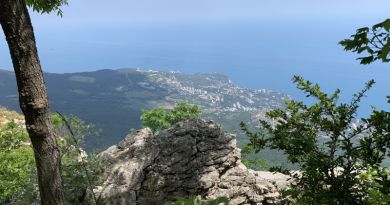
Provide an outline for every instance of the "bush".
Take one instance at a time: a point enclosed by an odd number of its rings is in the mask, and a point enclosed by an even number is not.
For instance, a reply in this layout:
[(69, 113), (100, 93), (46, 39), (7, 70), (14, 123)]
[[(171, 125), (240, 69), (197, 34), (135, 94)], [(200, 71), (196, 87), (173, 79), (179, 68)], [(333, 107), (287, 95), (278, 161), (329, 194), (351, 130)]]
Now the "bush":
[(58, 113), (52, 115), (53, 124), (57, 135), (61, 137), (59, 143), (62, 156), (61, 160), (62, 170), (61, 169), (63, 181), (66, 204), (81, 204), (87, 194), (92, 197), (91, 201), (96, 203), (97, 199), (93, 190), (102, 180), (102, 176), (104, 171), (104, 165), (102, 161), (98, 160), (97, 154), (93, 153), (87, 154), (83, 148), (85, 136), (98, 135), (100, 134), (96, 130), (94, 125), (85, 122), (79, 118), (73, 115), (66, 117)]
[(192, 105), (185, 103), (180, 103), (171, 110), (162, 109), (162, 108), (155, 109), (143, 111), (143, 113), (140, 118), (142, 122), (144, 127), (150, 127), (154, 133), (161, 130), (169, 128), (176, 123), (189, 118), (194, 117), (200, 117), (201, 113), (200, 107), (196, 105)]
[[(87, 155), (81, 147), (84, 137), (96, 133), (93, 125), (88, 124), (75, 116), (65, 117), (55, 113), (52, 117), (56, 134), (60, 137), (58, 141), (62, 156), (62, 174), (64, 185), (66, 204), (80, 204), (82, 199), (88, 191), (93, 196), (92, 188), (100, 181), (104, 166), (97, 159), (95, 154)], [(26, 129), (20, 124), (11, 121), (4, 126), (0, 127), (0, 204), (39, 204), (39, 194), (36, 176), (36, 169), (33, 151), (31, 147)]]
[[(360, 186), (368, 195), (366, 199), (366, 203), (372, 205), (385, 205), (390, 204), (390, 195), (389, 184), (386, 185), (385, 183), (389, 183), (388, 176), (390, 176), (390, 170), (388, 169), (379, 168), (379, 169), (375, 167), (367, 167), (366, 171), (358, 175), (359, 178)], [(383, 177), (387, 177), (384, 180)]]
[[(390, 113), (383, 111), (374, 111), (368, 119), (357, 119), (357, 110), (361, 99), (375, 82), (369, 81), (364, 89), (355, 95), (350, 103), (338, 103), (340, 90), (336, 90), (332, 95), (324, 94), (317, 85), (296, 76), (293, 79), (299, 89), (303, 91), (309, 96), (315, 98), (316, 102), (311, 105), (306, 105), (302, 102), (292, 101), (286, 102), (286, 108), (273, 110), (267, 113), (268, 121), (260, 120), (262, 130), (256, 132), (250, 131), (245, 123), (241, 123), (241, 128), (250, 138), (250, 145), (257, 150), (267, 147), (284, 151), (290, 162), (300, 167), (299, 172), (289, 172), (295, 180), (291, 190), (285, 193), (297, 204), (370, 204), (370, 198), (388, 198), (390, 190), (389, 175), (381, 165), (386, 156), (389, 156), (390, 140)], [(373, 179), (374, 183), (367, 185), (367, 180), (363, 180), (362, 173), (376, 172)], [(378, 188), (373, 189), (374, 185)]]
[(36, 176), (36, 172), (34, 156), (32, 149), (24, 143), (28, 142), (28, 135), (25, 129), (21, 125), (11, 121), (0, 128), (0, 200), (0, 204), (12, 204), (18, 202), (22, 198), (33, 198), (37, 191), (37, 186), (35, 186), (37, 182), (33, 176)]

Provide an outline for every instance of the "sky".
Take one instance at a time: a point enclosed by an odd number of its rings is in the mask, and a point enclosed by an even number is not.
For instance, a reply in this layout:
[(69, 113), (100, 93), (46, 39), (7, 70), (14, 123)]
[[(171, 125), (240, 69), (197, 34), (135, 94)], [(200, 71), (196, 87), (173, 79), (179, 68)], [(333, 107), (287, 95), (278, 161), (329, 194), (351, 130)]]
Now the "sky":
[(90, 26), (123, 26), (123, 24), (168, 23), (182, 23), (216, 21), (220, 22), (227, 21), (260, 20), (281, 19), (287, 21), (303, 19), (312, 19), (310, 20), (323, 19), (344, 20), (349, 19), (350, 21), (359, 20), (368, 21), (375, 20), (379, 20), (388, 14), (388, 9), (390, 6), (390, 1), (386, 0), (319, 0), (212, 0), (114, 0), (110, 1), (104, 0), (69, 0), (69, 6), (63, 8), (65, 14), (62, 20), (51, 16), (33, 14), (33, 20), (35, 25), (44, 27), (69, 26), (75, 27)]
[[(390, 64), (375, 63), (368, 66), (361, 66), (355, 59), (359, 56), (344, 51), (338, 42), (354, 33), (357, 28), (376, 24), (389, 17), (390, 0), (230, 0), (69, 0), (69, 6), (63, 7), (64, 15), (61, 19), (54, 14), (44, 15), (31, 12), (42, 67), (45, 72), (63, 73), (134, 67), (161, 70), (180, 70), (186, 72), (216, 72), (226, 74), (236, 83), (244, 87), (259, 88), (266, 88), (299, 96), (291, 81), (292, 75), (301, 75), (306, 79), (317, 82), (329, 91), (340, 88), (344, 91), (347, 99), (370, 79), (375, 79), (377, 83), (365, 104), (383, 108), (388, 107), (385, 96), (389, 94), (390, 80)], [(0, 69), (12, 70), (12, 65), (2, 31), (0, 34)]]

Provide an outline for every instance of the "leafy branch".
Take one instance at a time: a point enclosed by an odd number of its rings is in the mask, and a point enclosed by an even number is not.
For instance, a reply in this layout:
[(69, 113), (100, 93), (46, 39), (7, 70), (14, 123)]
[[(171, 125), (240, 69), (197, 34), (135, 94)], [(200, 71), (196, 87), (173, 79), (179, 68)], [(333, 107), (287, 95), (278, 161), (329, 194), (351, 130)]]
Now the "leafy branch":
[(381, 60), (383, 62), (389, 62), (390, 60), (389, 54), (390, 50), (390, 40), (389, 36), (390, 26), (390, 19), (386, 19), (386, 20), (371, 27), (365, 27), (357, 29), (356, 33), (352, 35), (349, 39), (344, 39), (338, 43), (343, 46), (346, 51), (351, 51), (360, 54), (365, 53), (369, 55), (357, 58), (361, 64), (369, 64), (377, 60)]

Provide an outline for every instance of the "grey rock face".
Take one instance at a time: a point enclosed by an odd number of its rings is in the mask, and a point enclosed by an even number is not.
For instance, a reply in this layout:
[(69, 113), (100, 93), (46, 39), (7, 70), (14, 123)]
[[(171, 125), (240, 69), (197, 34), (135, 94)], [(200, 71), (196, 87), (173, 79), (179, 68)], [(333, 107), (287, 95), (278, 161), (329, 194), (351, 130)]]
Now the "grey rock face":
[(128, 136), (117, 145), (111, 147), (101, 153), (100, 157), (108, 162), (107, 173), (107, 179), (102, 186), (96, 190), (100, 195), (100, 202), (104, 204), (126, 205), (130, 204), (159, 205), (170, 199), (180, 196), (198, 195), (206, 199), (213, 199), (221, 196), (225, 196), (231, 199), (230, 205), (247, 204), (266, 204), (275, 203), (280, 200), (279, 190), (288, 187), (288, 176), (281, 174), (276, 174), (268, 172), (260, 172), (247, 169), (240, 161), (240, 151), (236, 146), (235, 136), (225, 133), (215, 122), (198, 119), (192, 119), (176, 124), (173, 128), (163, 131), (154, 137), (150, 129), (142, 129)]

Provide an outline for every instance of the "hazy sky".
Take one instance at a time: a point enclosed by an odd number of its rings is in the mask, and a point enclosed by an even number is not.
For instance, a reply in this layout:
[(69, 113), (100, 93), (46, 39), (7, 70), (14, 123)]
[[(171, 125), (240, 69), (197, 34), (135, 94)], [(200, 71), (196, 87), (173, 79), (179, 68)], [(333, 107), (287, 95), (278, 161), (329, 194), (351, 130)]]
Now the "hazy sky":
[(303, 19), (308, 20), (331, 20), (350, 21), (361, 20), (369, 22), (382, 19), (389, 14), (390, 0), (109, 0), (69, 0), (69, 7), (64, 7), (64, 18), (60, 19), (53, 16), (49, 17), (46, 15), (33, 14), (33, 20), (35, 25), (39, 27), (64, 26), (82, 26), (86, 25), (91, 26), (120, 26), (124, 24), (145, 23), (174, 23), (212, 21), (222, 21), (261, 20), (280, 19), (288, 21)]
[[(286, 62), (278, 67), (301, 67), (310, 63), (325, 65), (324, 59), (335, 59), (333, 67), (341, 66), (340, 62), (356, 65), (356, 55), (350, 58), (335, 54), (341, 50), (336, 42), (353, 34), (356, 28), (372, 25), (389, 18), (390, 0), (110, 0), (69, 0), (69, 6), (63, 6), (64, 15), (62, 19), (54, 14), (44, 15), (33, 12), (31, 14), (37, 40), (39, 53), (44, 70), (50, 72), (69, 72), (93, 70), (101, 68), (109, 68), (143, 66), (161, 69), (175, 68), (189, 70), (186, 66), (199, 67), (201, 72), (213, 67), (217, 72), (226, 65), (198, 64), (203, 59), (185, 51), (189, 49), (197, 50), (203, 54), (208, 53), (220, 54), (229, 50), (241, 50), (222, 60), (231, 65), (235, 65), (232, 61), (240, 55), (247, 57), (254, 54), (268, 57), (261, 62), (268, 62), (267, 69), (275, 69), (271, 64), (279, 62)], [(12, 70), (12, 65), (2, 31), (0, 34), (0, 68)], [(158, 59), (153, 57), (164, 58), (167, 62), (170, 57), (170, 62), (163, 64), (156, 63)], [(283, 50), (291, 53), (281, 56), (277, 50)], [(246, 61), (257, 64), (258, 57)], [(293, 52), (293, 47), (299, 47), (300, 52)], [(179, 64), (183, 59), (187, 60), (187, 64)], [(294, 65), (294, 61), (301, 60), (301, 64)], [(134, 59), (142, 53), (142, 58)], [(214, 56), (207, 56), (210, 60)], [(245, 50), (246, 46), (252, 48)], [(171, 52), (171, 56), (165, 55)]]

